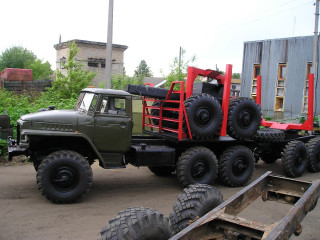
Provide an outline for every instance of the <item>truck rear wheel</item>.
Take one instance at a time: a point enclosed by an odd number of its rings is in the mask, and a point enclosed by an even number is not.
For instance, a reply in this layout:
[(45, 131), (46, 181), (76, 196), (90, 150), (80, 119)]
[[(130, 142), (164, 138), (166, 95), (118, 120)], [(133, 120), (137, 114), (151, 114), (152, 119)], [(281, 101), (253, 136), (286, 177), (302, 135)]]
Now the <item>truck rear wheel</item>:
[(189, 225), (189, 221), (195, 220), (197, 217), (201, 217), (219, 205), (223, 202), (223, 196), (219, 190), (209, 185), (203, 184), (194, 184), (183, 190), (183, 193), (178, 196), (178, 200), (173, 206), (173, 211), (170, 215), (171, 229), (174, 234), (178, 233)]
[(233, 146), (226, 149), (221, 156), (219, 163), (219, 177), (223, 184), (232, 187), (237, 187), (245, 185), (250, 179), (252, 175), (254, 168), (254, 157), (252, 151), (248, 148), (244, 146)]
[(320, 137), (316, 137), (316, 138), (310, 140), (306, 145), (309, 153), (309, 162), (307, 167), (310, 172), (319, 172), (320, 170)]
[(227, 131), (230, 136), (236, 139), (240, 139), (240, 140), (252, 138), (257, 132), (261, 124), (261, 119), (262, 121), (260, 107), (256, 102), (249, 98), (240, 97), (230, 102), (228, 113), (227, 126)]
[(192, 136), (196, 139), (206, 139), (211, 138), (216, 135), (221, 126), (222, 122), (222, 109), (219, 101), (212, 96), (208, 94), (197, 94), (199, 95), (194, 95), (188, 98), (185, 102), (186, 113), (188, 118), (189, 125), (191, 132)]
[(172, 235), (170, 228), (170, 224), (169, 219), (162, 214), (152, 209), (140, 207), (132, 207), (120, 212), (119, 215), (109, 221), (109, 226), (101, 230), (101, 240), (129, 239), (134, 240), (147, 240), (151, 239), (160, 240), (165, 240), (169, 239)]
[(88, 192), (92, 183), (92, 171), (88, 162), (84, 159), (82, 155), (72, 151), (63, 150), (54, 152), (47, 156), (40, 164), (37, 173), (37, 184), (40, 191), (47, 199), (55, 203), (70, 203), (82, 199)]
[(178, 160), (177, 167), (177, 176), (179, 180), (183, 187), (185, 187), (191, 184), (199, 183), (206, 184), (213, 184), (217, 176), (218, 172), (218, 162), (216, 157), (214, 153), (208, 148), (202, 147), (196, 146), (198, 147), (193, 147), (189, 149), (182, 153)]
[(285, 147), (282, 153), (282, 166), (284, 171), (287, 176), (292, 177), (294, 178), (299, 177), (303, 174), (308, 164), (309, 159), (308, 152), (308, 151), (304, 143), (300, 141), (295, 140), (288, 143)]

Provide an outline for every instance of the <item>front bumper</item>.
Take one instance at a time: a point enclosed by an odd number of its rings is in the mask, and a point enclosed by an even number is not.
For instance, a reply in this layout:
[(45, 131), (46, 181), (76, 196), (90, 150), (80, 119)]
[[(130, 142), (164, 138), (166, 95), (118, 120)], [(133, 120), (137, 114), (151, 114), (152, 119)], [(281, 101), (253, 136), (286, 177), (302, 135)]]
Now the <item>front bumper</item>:
[(14, 156), (25, 155), (27, 156), (28, 154), (27, 148), (23, 148), (18, 146), (16, 140), (9, 138), (8, 141), (8, 161), (12, 161), (12, 159)]

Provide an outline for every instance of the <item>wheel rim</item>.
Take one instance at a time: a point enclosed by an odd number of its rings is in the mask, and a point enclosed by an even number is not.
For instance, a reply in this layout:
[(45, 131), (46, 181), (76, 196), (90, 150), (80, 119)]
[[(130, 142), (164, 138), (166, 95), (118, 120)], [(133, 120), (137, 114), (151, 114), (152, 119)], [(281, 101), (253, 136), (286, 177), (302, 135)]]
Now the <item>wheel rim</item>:
[(232, 166), (232, 171), (235, 176), (240, 176), (246, 171), (247, 167), (247, 163), (244, 158), (240, 158), (236, 159), (236, 160)]
[(205, 160), (201, 160), (196, 162), (192, 165), (191, 174), (194, 179), (202, 179), (209, 171), (210, 170), (208, 165), (206, 161)]
[(207, 108), (202, 108), (198, 110), (195, 115), (195, 121), (199, 124), (197, 125), (204, 126), (206, 125), (211, 121), (212, 115), (211, 111)]
[(51, 175), (51, 182), (54, 187), (58, 190), (60, 191), (67, 192), (73, 190), (77, 185), (79, 181), (79, 176), (76, 170), (71, 166), (63, 165), (65, 166), (60, 166), (54, 169)]
[(238, 115), (238, 120), (237, 118), (239, 125), (243, 128), (248, 128), (250, 125), (252, 121), (252, 113), (250, 111), (246, 110), (243, 111), (239, 113), (241, 114)]

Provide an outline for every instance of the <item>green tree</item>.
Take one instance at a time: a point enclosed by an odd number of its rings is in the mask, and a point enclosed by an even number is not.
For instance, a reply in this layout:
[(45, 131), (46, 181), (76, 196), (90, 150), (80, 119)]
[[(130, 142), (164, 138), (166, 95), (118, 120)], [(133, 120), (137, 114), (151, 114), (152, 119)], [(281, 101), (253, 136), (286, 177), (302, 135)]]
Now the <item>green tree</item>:
[(148, 66), (145, 60), (141, 60), (139, 64), (134, 72), (134, 77), (141, 78), (143, 79), (145, 77), (151, 77), (153, 76), (152, 72)]
[(232, 75), (232, 79), (240, 79), (240, 73), (233, 73)]
[(67, 98), (74, 96), (79, 94), (80, 90), (88, 86), (93, 79), (96, 73), (91, 72), (86, 70), (82, 70), (83, 64), (80, 62), (75, 60), (75, 57), (79, 51), (79, 49), (74, 41), (68, 44), (69, 48), (66, 63), (62, 64), (68, 74), (64, 75), (61, 71), (57, 70), (56, 75), (56, 79), (53, 83), (52, 88), (60, 93), (62, 97)]
[(0, 71), (1, 71), (6, 68), (20, 68), (24, 69), (29, 67), (31, 63), (33, 63), (37, 58), (35, 54), (29, 50), (20, 46), (15, 46), (8, 49), (7, 49), (1, 54), (0, 59)]
[(39, 79), (43, 80), (48, 78), (49, 76), (53, 74), (50, 63), (47, 60), (45, 63), (41, 62), (43, 61), (39, 59), (30, 64), (28, 68), (31, 69), (32, 69), (33, 75), (33, 79), (35, 80), (39, 80)]
[(187, 74), (188, 66), (196, 61), (196, 57), (195, 55), (190, 58), (191, 59), (185, 60), (185, 53), (186, 53), (185, 49), (181, 49), (181, 54), (180, 63), (178, 57), (174, 57), (173, 62), (170, 66), (171, 69), (169, 75), (165, 76), (166, 80), (165, 87), (168, 88), (170, 87), (172, 82), (177, 81), (184, 81)]

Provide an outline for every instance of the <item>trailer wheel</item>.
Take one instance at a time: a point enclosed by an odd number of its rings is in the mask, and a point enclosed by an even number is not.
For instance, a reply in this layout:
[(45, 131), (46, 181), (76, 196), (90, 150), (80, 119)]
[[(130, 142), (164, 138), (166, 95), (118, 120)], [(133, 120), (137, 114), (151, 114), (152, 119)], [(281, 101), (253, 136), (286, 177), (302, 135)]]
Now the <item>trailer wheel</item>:
[(170, 228), (170, 224), (169, 219), (162, 214), (152, 209), (140, 207), (132, 207), (120, 212), (119, 211), (119, 215), (109, 221), (109, 226), (105, 228), (100, 232), (101, 236), (101, 240), (129, 239), (134, 240), (147, 240), (151, 239), (160, 240), (165, 240), (169, 239), (172, 235)]
[(197, 217), (201, 217), (219, 205), (223, 202), (223, 196), (219, 190), (209, 185), (203, 184), (194, 184), (183, 190), (183, 193), (178, 196), (178, 200), (173, 206), (173, 211), (169, 216), (171, 224), (171, 229), (174, 234), (178, 233), (189, 225), (189, 221), (194, 221)]
[(211, 138), (217, 133), (221, 126), (222, 122), (222, 109), (220, 104), (218, 100), (212, 96), (206, 93), (202, 94), (194, 95), (188, 98), (185, 102), (186, 113), (188, 118), (189, 125), (191, 132), (192, 136), (196, 139), (204, 139)]
[(234, 100), (230, 102), (229, 111), (228, 110), (227, 129), (228, 135), (236, 139), (240, 139), (240, 140), (252, 138), (257, 132), (261, 124), (261, 115), (260, 106), (256, 102), (249, 98), (245, 98), (241, 97)]
[(92, 171), (88, 162), (84, 159), (82, 155), (72, 151), (57, 151), (47, 156), (40, 164), (37, 173), (37, 184), (40, 191), (47, 199), (55, 203), (70, 203), (82, 199), (88, 192), (92, 183)]
[(285, 147), (282, 153), (282, 166), (284, 171), (287, 176), (292, 177), (294, 178), (299, 177), (303, 174), (308, 164), (309, 158), (307, 149), (304, 143), (300, 141), (295, 140), (288, 143)]
[(185, 187), (191, 184), (199, 183), (206, 184), (213, 184), (217, 176), (218, 172), (218, 163), (217, 159), (215, 155), (212, 151), (207, 148), (196, 146), (198, 147), (193, 147), (189, 149), (182, 153), (178, 160), (177, 165), (177, 176), (179, 180), (183, 187)]
[(219, 177), (223, 184), (232, 187), (237, 187), (245, 185), (250, 179), (252, 175), (254, 168), (254, 157), (252, 151), (248, 148), (244, 146), (233, 146), (226, 149), (222, 154), (219, 161)]
[(169, 176), (174, 172), (174, 168), (171, 166), (160, 166), (156, 167), (152, 166), (148, 166), (149, 170), (155, 174), (155, 175), (160, 176)]
[(316, 137), (316, 138), (310, 140), (306, 145), (309, 153), (309, 162), (307, 167), (310, 172), (319, 172), (320, 170), (320, 137)]
[(257, 141), (258, 142), (268, 143), (283, 142), (285, 138), (285, 135), (283, 131), (275, 129), (265, 128), (267, 129), (259, 129), (255, 135), (253, 136), (253, 140)]

